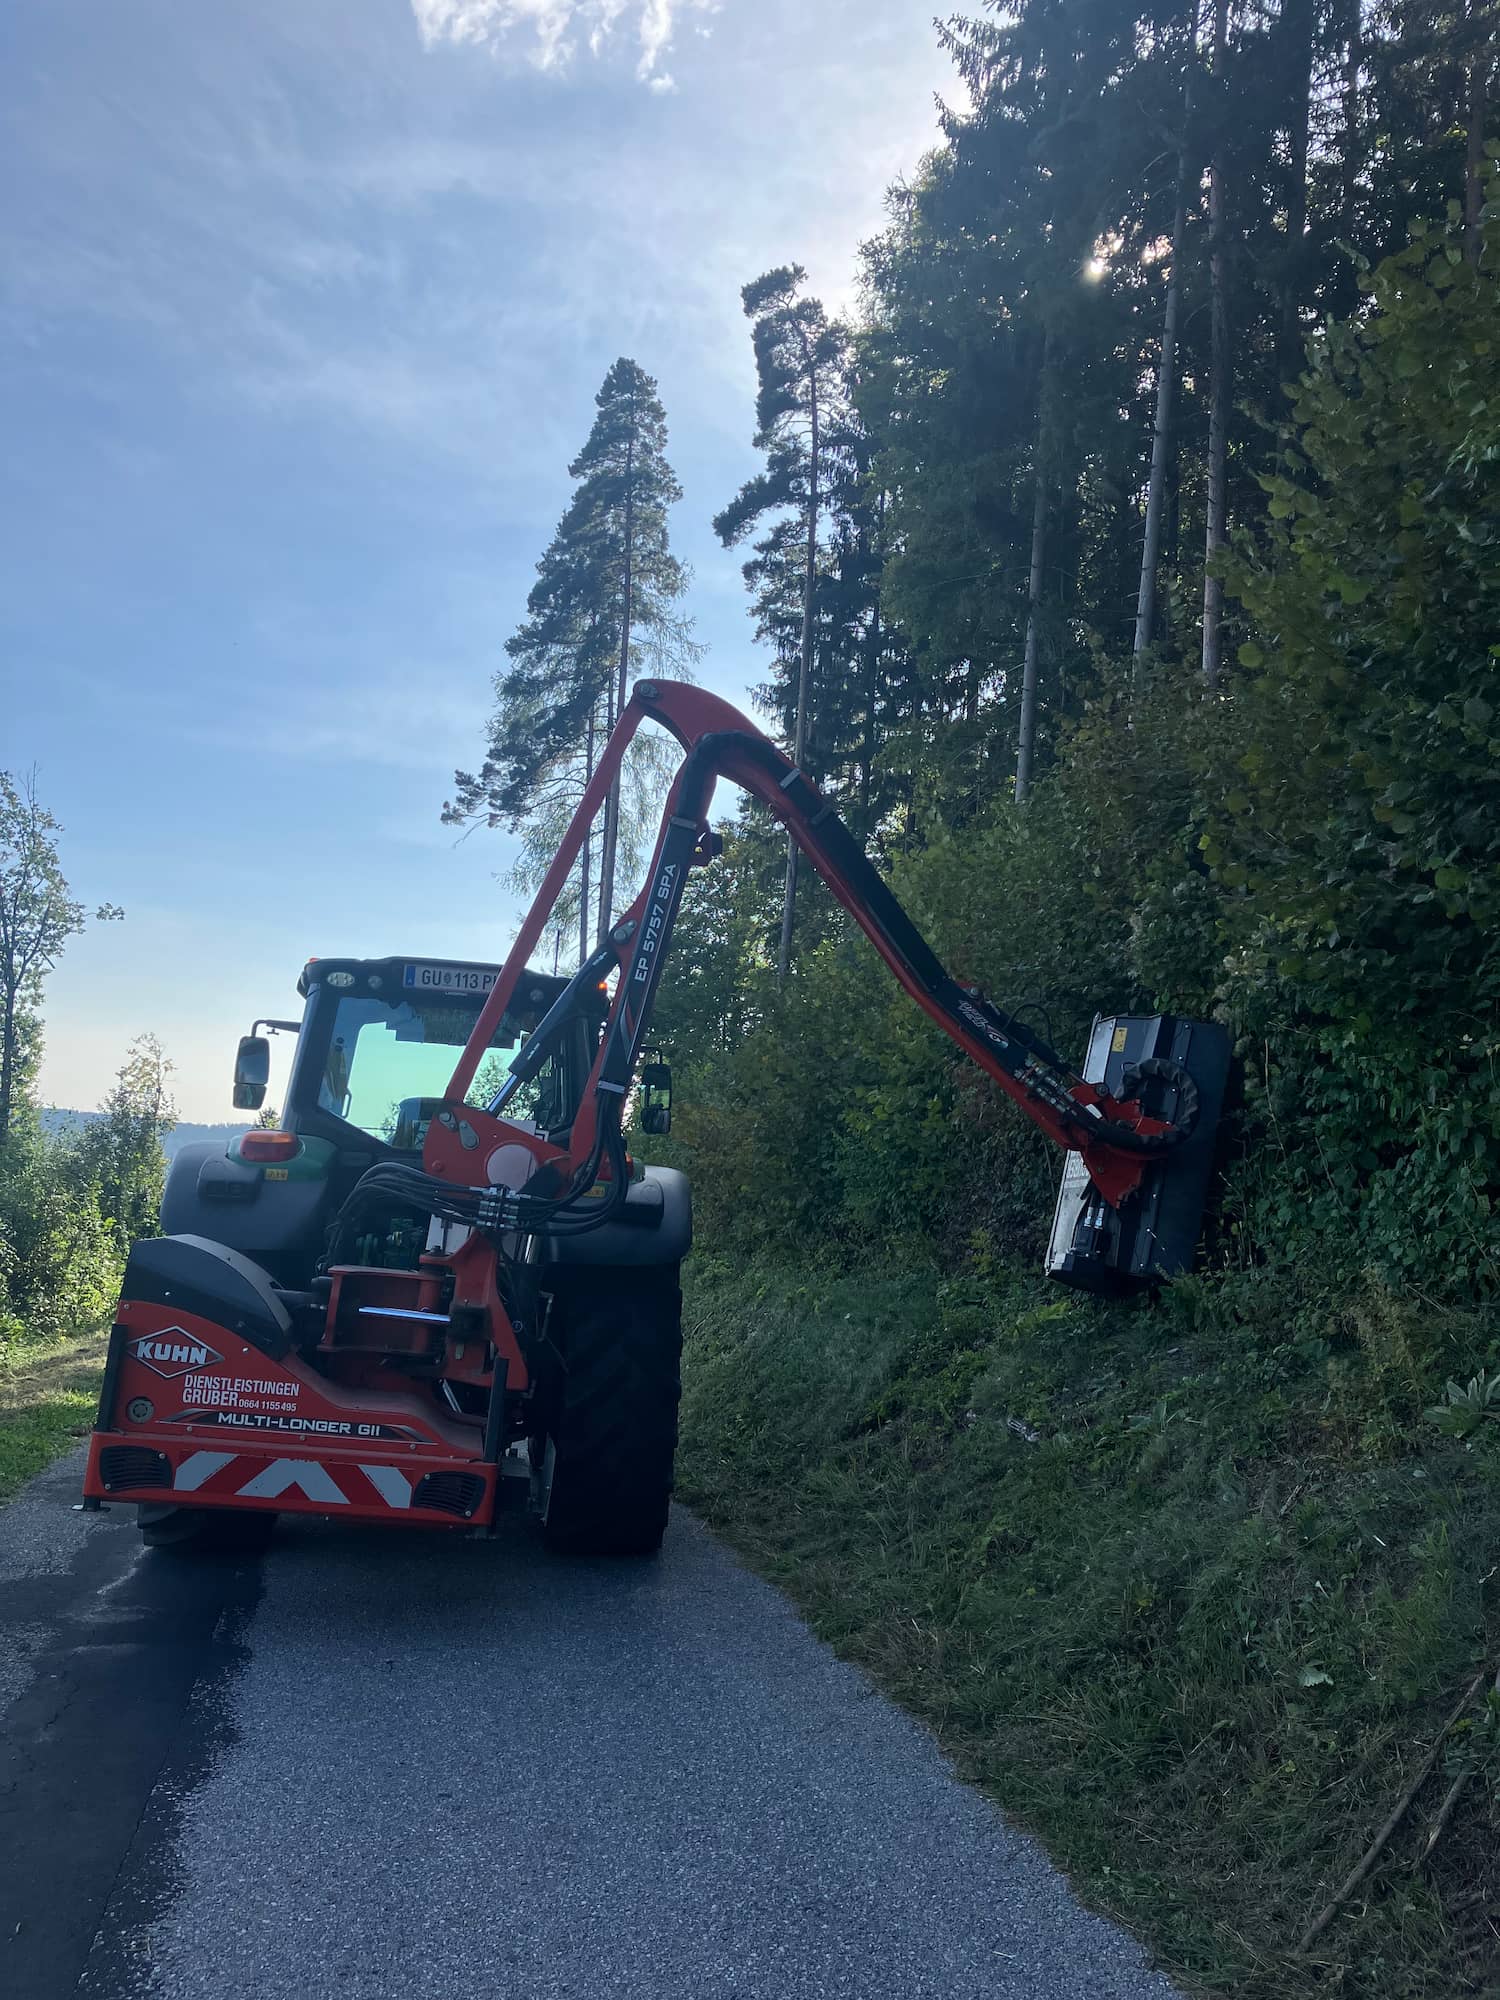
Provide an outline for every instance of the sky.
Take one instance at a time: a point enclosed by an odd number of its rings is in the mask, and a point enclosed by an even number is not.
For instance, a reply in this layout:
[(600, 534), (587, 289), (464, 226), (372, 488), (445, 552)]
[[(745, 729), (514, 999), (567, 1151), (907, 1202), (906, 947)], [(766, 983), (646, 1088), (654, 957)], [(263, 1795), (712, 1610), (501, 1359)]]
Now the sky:
[(859, 243), (882, 225), (884, 190), (936, 141), (935, 95), (951, 87), (925, 0), (7, 0), (0, 21), (0, 418), (8, 446), (0, 528), (0, 768), (36, 770), (39, 795), (63, 823), (62, 864), (79, 897), (124, 905), (127, 918), (76, 937), (47, 986), (42, 1102), (96, 1105), (134, 1035), (152, 1030), (166, 1043), (183, 1118), (228, 1119), (232, 1049), (255, 1015), (296, 1013), (296, 973), (315, 954), (501, 958), (521, 913), (503, 881), (514, 842), (483, 830), (460, 842), (439, 821), (454, 769), (478, 763), (492, 680), (570, 488), (565, 469), (587, 434), (598, 384), (621, 353), (658, 378), (684, 499), (672, 518), (709, 686), (738, 702), (762, 678), (735, 553), (721, 550), (708, 524), (753, 468), (753, 363), (738, 288), (767, 267), (798, 261), (832, 311), (852, 305)]

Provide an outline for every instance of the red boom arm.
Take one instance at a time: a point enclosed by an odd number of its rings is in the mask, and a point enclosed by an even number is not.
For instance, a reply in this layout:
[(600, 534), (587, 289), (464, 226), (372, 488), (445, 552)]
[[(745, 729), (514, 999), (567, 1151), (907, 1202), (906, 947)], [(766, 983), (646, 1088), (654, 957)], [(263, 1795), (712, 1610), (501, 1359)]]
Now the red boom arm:
[(1039, 1037), (948, 974), (852, 836), (813, 784), (732, 706), (704, 690), (677, 682), (640, 681), (610, 739), (449, 1083), (448, 1100), (461, 1102), (511, 999), (633, 736), (648, 717), (666, 727), (687, 753), (668, 796), (647, 886), (609, 934), (622, 966), (611, 1014), (573, 1132), (567, 1159), (575, 1169), (588, 1158), (597, 1134), (602, 1093), (623, 1102), (642, 1043), (688, 869), (699, 855), (715, 780), (721, 775), (762, 801), (788, 830), (910, 996), (1058, 1145), (1079, 1152), (1099, 1193), (1114, 1207), (1138, 1188), (1148, 1156), (1172, 1142), (1174, 1130), (1133, 1101), (1116, 1099), (1076, 1074)]

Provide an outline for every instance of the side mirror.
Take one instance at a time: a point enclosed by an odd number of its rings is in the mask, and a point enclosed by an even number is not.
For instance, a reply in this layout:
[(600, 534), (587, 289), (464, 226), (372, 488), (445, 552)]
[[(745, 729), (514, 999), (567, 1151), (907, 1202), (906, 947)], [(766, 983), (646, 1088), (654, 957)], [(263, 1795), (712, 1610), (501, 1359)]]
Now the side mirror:
[(269, 1041), (264, 1037), (251, 1035), (240, 1038), (234, 1068), (233, 1103), (236, 1109), (259, 1110), (263, 1104), (269, 1083), (270, 1058)]
[(671, 1067), (666, 1062), (657, 1061), (644, 1065), (641, 1074), (643, 1100), (641, 1108), (641, 1128), (644, 1133), (652, 1135), (665, 1135), (671, 1131), (672, 1076)]

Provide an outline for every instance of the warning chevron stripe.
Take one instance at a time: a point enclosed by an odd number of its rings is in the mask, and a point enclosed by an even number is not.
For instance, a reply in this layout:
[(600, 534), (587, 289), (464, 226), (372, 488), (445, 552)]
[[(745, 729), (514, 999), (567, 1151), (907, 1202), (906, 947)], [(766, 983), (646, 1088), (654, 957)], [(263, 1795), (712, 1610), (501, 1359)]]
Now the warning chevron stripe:
[[(354, 1495), (343, 1488), (325, 1463), (307, 1458), (280, 1458), (267, 1462), (248, 1458), (245, 1464), (257, 1467), (240, 1485), (218, 1477), (244, 1455), (212, 1450), (198, 1450), (185, 1457), (177, 1467), (173, 1487), (176, 1492), (197, 1492), (214, 1480), (216, 1493), (257, 1500), (276, 1499), (295, 1492), (319, 1506), (345, 1506), (355, 1502), (371, 1504), (364, 1490)], [(374, 1490), (379, 1501), (393, 1510), (410, 1509), (413, 1487), (407, 1474), (394, 1466), (362, 1463), (353, 1468), (342, 1464), (337, 1468), (346, 1481), (356, 1469)]]
[(517, 1494), (520, 1484), (502, 1490), (500, 1465), (474, 1456), (415, 1450), (398, 1465), (371, 1455), (382, 1448), (372, 1440), (349, 1452), (333, 1441), (309, 1455), (257, 1435), (255, 1442), (214, 1434), (213, 1442), (186, 1439), (167, 1423), (112, 1432), (95, 1431), (90, 1441), (84, 1491), (92, 1498), (149, 1506), (175, 1505), (198, 1509), (242, 1509), (414, 1526), (485, 1527), (493, 1522), (503, 1491)]

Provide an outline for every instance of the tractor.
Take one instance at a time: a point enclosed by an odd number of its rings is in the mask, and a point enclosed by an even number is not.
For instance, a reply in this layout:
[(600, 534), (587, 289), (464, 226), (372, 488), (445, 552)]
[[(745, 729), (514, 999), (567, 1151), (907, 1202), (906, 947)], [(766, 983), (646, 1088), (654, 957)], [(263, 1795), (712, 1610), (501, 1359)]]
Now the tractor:
[[(1106, 1294), (1152, 1285), (1191, 1268), (1210, 1189), (1230, 1051), (1222, 1028), (1169, 1015), (1100, 1017), (1077, 1071), (1030, 1027), (945, 969), (818, 787), (727, 702), (683, 683), (638, 682), (503, 966), (410, 956), (311, 959), (300, 976), (301, 1019), (256, 1021), (236, 1053), (234, 1103), (260, 1110), (268, 1087), (271, 1037), (297, 1037), (280, 1123), (180, 1152), (166, 1181), (160, 1234), (131, 1247), (84, 1478), (85, 1506), (132, 1502), (148, 1545), (263, 1529), (279, 1512), (490, 1534), (509, 1503), (531, 1509), (550, 1547), (572, 1553), (643, 1556), (661, 1546), (672, 1490), (681, 1358), (681, 1266), (692, 1242), (691, 1198), (684, 1174), (631, 1158), (626, 1132), (670, 1129), (671, 1068), (649, 1043), (653, 1008), (688, 874), (719, 851), (708, 820), (716, 780), (726, 777), (772, 809), (911, 997), (1066, 1154), (1046, 1268), (1061, 1282)], [(682, 746), (645, 887), (569, 978), (540, 974), (529, 964), (634, 732), (650, 718)]]

